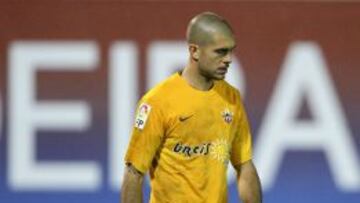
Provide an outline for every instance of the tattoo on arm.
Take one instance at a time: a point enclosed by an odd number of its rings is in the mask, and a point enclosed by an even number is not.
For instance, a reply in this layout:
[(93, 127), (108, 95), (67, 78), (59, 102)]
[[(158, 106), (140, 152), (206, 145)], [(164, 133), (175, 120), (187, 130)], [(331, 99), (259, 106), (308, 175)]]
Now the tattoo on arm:
[(235, 165), (234, 167), (238, 175), (239, 173), (240, 175), (241, 169), (241, 164), (237, 164), (239, 165)]
[(122, 187), (121, 188), (121, 202), (124, 203), (142, 203), (143, 198), (142, 196), (142, 192), (143, 174), (138, 170), (130, 163), (127, 163), (125, 174)]
[(131, 163), (127, 163), (126, 166), (127, 164), (126, 170), (130, 173), (137, 176), (143, 176), (143, 174), (134, 167)]

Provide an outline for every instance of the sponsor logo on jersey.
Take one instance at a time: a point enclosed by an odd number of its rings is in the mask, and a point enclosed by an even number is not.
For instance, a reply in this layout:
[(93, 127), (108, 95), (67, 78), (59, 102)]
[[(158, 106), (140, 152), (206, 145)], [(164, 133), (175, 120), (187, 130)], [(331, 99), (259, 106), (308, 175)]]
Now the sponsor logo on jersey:
[(199, 145), (192, 146), (180, 143), (178, 143), (174, 146), (173, 150), (174, 152), (182, 154), (188, 157), (194, 156), (197, 155), (207, 155), (209, 152), (209, 148), (210, 150), (211, 143), (206, 143)]
[(146, 122), (151, 110), (151, 106), (145, 103), (144, 103), (140, 105), (138, 109), (135, 121), (135, 127), (142, 130), (143, 129), (144, 129)]
[(174, 152), (181, 154), (187, 157), (190, 157), (202, 155), (205, 156), (209, 154), (211, 158), (217, 161), (222, 164), (227, 165), (229, 161), (230, 157), (230, 145), (227, 141), (226, 139), (218, 139), (214, 141), (213, 142), (205, 143), (199, 145), (195, 145), (191, 146), (191, 145), (184, 144), (180, 142), (176, 144), (175, 145), (173, 149)]
[(233, 113), (227, 108), (222, 112), (222, 116), (225, 122), (229, 124), (232, 122), (233, 118)]
[(210, 154), (212, 158), (226, 165), (228, 164), (230, 156), (230, 146), (226, 139), (218, 139), (213, 142), (211, 147)]

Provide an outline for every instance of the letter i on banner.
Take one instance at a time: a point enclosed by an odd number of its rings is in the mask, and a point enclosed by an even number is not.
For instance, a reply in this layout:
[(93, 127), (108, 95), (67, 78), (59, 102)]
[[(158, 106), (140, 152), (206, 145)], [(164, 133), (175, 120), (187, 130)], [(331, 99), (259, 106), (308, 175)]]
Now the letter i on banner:
[(109, 161), (110, 165), (109, 170), (110, 185), (114, 191), (119, 191), (123, 176), (125, 167), (124, 158), (129, 141), (130, 135), (134, 120), (134, 113), (138, 97), (138, 70), (137, 72), (138, 51), (134, 42), (130, 41), (120, 41), (112, 44), (110, 51), (109, 62), (110, 60), (109, 77), (109, 103), (109, 120), (110, 124), (109, 131), (110, 135), (109, 144)]

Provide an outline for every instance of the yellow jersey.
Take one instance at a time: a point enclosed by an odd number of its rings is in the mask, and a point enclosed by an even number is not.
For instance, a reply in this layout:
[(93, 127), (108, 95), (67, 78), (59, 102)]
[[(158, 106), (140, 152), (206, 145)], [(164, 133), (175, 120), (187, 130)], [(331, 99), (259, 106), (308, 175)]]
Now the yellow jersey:
[(144, 173), (149, 170), (151, 185), (150, 203), (227, 203), (227, 182), (226, 173), (229, 160), (234, 166), (250, 160), (252, 156), (251, 137), (247, 117), (238, 91), (225, 81), (215, 81), (213, 87), (207, 91), (201, 91), (192, 87), (182, 78), (180, 74), (176, 73), (152, 89), (140, 100), (130, 143), (125, 157), (125, 161), (132, 164), (135, 168)]

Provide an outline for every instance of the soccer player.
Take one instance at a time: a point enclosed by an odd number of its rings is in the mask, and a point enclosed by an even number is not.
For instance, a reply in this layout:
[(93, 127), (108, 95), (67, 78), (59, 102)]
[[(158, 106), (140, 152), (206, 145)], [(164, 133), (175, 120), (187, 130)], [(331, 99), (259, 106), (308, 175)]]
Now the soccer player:
[(231, 55), (236, 45), (232, 29), (225, 19), (213, 13), (205, 12), (194, 17), (190, 22), (187, 29), (187, 36), (189, 55), (188, 65), (180, 72), (174, 74), (145, 94), (139, 103), (131, 139), (125, 159), (126, 169), (121, 194), (122, 203), (142, 203), (142, 184), (145, 172), (149, 171), (151, 182), (151, 188), (150, 203), (227, 203), (227, 182), (226, 173), (229, 160), (237, 172), (237, 178), (239, 197), (245, 203), (258, 203), (262, 201), (260, 182), (252, 160), (251, 136), (247, 117), (241, 99), (239, 91), (227, 83), (224, 79), (231, 61)]

